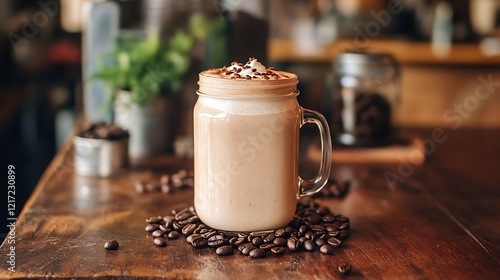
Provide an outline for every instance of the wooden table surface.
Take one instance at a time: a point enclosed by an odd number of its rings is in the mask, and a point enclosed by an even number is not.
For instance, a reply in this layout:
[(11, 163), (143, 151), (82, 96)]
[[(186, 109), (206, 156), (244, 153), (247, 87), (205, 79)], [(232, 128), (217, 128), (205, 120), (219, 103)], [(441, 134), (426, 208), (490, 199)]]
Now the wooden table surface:
[[(413, 169), (409, 166), (367, 164), (345, 165), (334, 164), (331, 177), (353, 181), (350, 192), (344, 199), (322, 198), (320, 203), (351, 218), (351, 236), (333, 256), (304, 252), (288, 253), (284, 256), (253, 259), (238, 254), (227, 257), (219, 257), (210, 249), (194, 249), (183, 240), (170, 241), (167, 247), (155, 247), (144, 231), (146, 216), (166, 214), (175, 206), (192, 204), (192, 190), (188, 189), (172, 194), (153, 193), (137, 194), (132, 183), (137, 179), (159, 178), (161, 174), (192, 166), (192, 161), (165, 157), (151, 158), (110, 179), (94, 179), (76, 176), (73, 172), (72, 150), (69, 144), (61, 150), (46, 171), (29, 201), (18, 218), (15, 230), (16, 272), (9, 272), (7, 263), (10, 246), (5, 240), (0, 249), (0, 278), (140, 278), (221, 279), (330, 279), (343, 278), (337, 270), (338, 264), (346, 262), (352, 265), (354, 271), (347, 277), (375, 279), (500, 279), (500, 130), (445, 130), (447, 138), (444, 143), (436, 143), (435, 150), (424, 164)], [(406, 178), (392, 190), (383, 175), (388, 171)], [(118, 251), (106, 251), (102, 246), (110, 238), (121, 242)], [(314, 165), (304, 160), (300, 172), (307, 176), (307, 170), (314, 170)], [(431, 138), (431, 129), (417, 131), (425, 139)]]

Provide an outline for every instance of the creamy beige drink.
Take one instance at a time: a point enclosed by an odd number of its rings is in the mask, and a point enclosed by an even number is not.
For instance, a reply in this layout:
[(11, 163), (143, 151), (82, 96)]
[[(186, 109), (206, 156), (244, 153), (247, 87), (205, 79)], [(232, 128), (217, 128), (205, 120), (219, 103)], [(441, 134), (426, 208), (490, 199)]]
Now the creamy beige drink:
[(286, 225), (293, 217), (299, 192), (298, 161), (298, 151), (299, 129), (302, 124), (302, 110), (296, 100), (296, 90), (297, 78), (294, 74), (267, 69), (255, 60), (250, 60), (246, 65), (233, 63), (231, 67), (208, 70), (200, 73), (200, 82), (199, 98), (194, 110), (195, 178), (195, 208), (201, 220), (213, 228), (231, 231), (256, 231), (273, 229)]

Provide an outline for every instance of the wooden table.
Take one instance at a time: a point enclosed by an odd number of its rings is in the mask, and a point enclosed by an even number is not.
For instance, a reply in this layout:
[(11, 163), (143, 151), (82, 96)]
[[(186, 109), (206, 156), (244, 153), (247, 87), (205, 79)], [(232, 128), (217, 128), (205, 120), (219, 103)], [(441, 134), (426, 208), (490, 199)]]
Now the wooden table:
[[(219, 257), (210, 249), (194, 249), (183, 240), (170, 241), (169, 246), (163, 248), (155, 247), (144, 231), (145, 217), (167, 213), (175, 206), (192, 204), (192, 190), (186, 190), (171, 194), (137, 194), (132, 186), (135, 179), (159, 178), (161, 174), (192, 166), (192, 161), (166, 157), (156, 157), (137, 163), (129, 170), (109, 179), (93, 179), (76, 176), (72, 169), (72, 148), (68, 145), (58, 154), (44, 174), (31, 198), (18, 218), (15, 231), (16, 273), (8, 272), (7, 255), (11, 246), (5, 240), (0, 249), (0, 278), (120, 278), (243, 279), (329, 279), (342, 278), (337, 269), (338, 264), (348, 262), (353, 266), (351, 278), (390, 279), (500, 279), (500, 130), (449, 130), (445, 143), (435, 144), (436, 148), (425, 164), (414, 169), (401, 167), (374, 164), (334, 165), (332, 176), (341, 180), (352, 179), (353, 183), (350, 193), (343, 199), (320, 199), (320, 203), (351, 218), (352, 234), (343, 247), (330, 256), (305, 252), (289, 253), (279, 258), (252, 259), (237, 253), (233, 256)], [(386, 170), (406, 178), (391, 191), (384, 177)], [(104, 241), (115, 238), (121, 245), (118, 251), (106, 251), (103, 247)], [(303, 161), (302, 174), (315, 169), (313, 165)], [(418, 133), (424, 138), (431, 138), (431, 130), (422, 130)]]

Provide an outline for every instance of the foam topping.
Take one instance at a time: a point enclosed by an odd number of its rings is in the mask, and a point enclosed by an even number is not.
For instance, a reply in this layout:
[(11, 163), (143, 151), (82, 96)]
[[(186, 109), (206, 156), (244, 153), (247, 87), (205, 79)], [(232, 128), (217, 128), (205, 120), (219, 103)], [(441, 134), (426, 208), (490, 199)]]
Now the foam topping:
[(235, 62), (237, 61), (232, 62), (230, 66), (228, 67), (225, 66), (220, 68), (210, 69), (214, 72), (219, 74), (222, 78), (239, 79), (251, 79), (266, 80), (275, 79), (290, 78), (290, 76), (285, 73), (280, 71), (276, 71), (273, 67), (266, 67), (256, 59), (254, 57), (250, 57), (248, 62), (246, 64)]

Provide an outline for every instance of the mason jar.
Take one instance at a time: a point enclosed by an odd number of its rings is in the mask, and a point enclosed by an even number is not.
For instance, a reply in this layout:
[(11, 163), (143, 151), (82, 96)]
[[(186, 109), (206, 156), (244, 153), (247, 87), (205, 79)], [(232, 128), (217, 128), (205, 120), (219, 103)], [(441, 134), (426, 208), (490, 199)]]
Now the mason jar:
[(382, 146), (391, 143), (394, 139), (395, 135), (393, 123), (393, 113), (400, 100), (400, 69), (399, 65), (392, 55), (384, 53), (368, 52), (343, 52), (335, 58), (333, 63), (334, 71), (334, 77), (331, 108), (329, 115), (332, 138), (335, 144), (345, 146)]
[[(295, 74), (275, 70), (271, 79), (263, 74), (255, 78), (226, 78), (218, 68), (200, 72), (199, 81), (198, 99), (194, 109), (194, 204), (197, 214), (203, 223), (213, 228), (233, 232), (252, 232), (265, 231), (286, 226), (293, 218), (299, 197), (310, 195), (319, 191), (326, 184), (329, 177), (331, 161), (331, 140), (327, 122), (323, 116), (317, 112), (301, 107), (297, 101), (298, 92), (297, 87), (298, 79)], [(321, 140), (322, 158), (317, 176), (312, 179), (301, 179), (298, 174), (299, 158), (299, 129), (306, 123), (314, 124), (318, 128)]]

